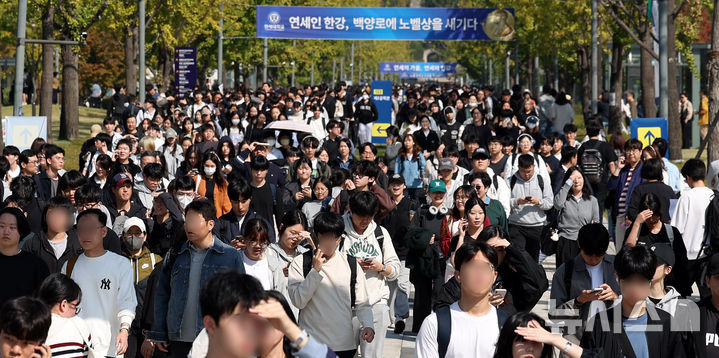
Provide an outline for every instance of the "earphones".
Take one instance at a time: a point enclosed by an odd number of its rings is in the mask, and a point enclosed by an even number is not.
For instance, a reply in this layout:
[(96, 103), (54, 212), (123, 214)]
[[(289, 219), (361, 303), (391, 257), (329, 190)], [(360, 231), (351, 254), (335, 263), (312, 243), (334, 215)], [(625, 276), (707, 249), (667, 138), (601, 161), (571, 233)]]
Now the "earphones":
[(429, 209), (428, 208), (430, 214), (435, 215), (440, 214), (445, 215), (447, 214), (449, 210), (443, 205), (442, 204), (439, 208), (435, 206), (430, 206)]
[(533, 146), (535, 145), (535, 140), (530, 134), (524, 133), (519, 136), (517, 140), (517, 147), (519, 147), (519, 143), (521, 142), (522, 138), (524, 138), (526, 137), (530, 139), (532, 147)]

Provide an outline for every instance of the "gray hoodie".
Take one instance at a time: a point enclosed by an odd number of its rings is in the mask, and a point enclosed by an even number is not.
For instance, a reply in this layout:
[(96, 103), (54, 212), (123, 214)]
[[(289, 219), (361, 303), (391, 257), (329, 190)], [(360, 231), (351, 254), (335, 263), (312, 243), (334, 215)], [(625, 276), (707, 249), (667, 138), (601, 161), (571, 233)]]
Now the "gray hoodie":
[(394, 249), (389, 232), (385, 228), (380, 227), (384, 235), (383, 244), (381, 248), (374, 234), (377, 225), (373, 220), (361, 235), (356, 232), (351, 220), (351, 213), (349, 212), (343, 216), (345, 227), (345, 232), (342, 237), (343, 242), (341, 252), (355, 257), (359, 260), (373, 258), (379, 261), (391, 269), (391, 274), (385, 277), (379, 271), (364, 271), (366, 282), (369, 301), (370, 305), (378, 303), (387, 303), (390, 291), (386, 281), (396, 280), (399, 275), (400, 265), (400, 261)]

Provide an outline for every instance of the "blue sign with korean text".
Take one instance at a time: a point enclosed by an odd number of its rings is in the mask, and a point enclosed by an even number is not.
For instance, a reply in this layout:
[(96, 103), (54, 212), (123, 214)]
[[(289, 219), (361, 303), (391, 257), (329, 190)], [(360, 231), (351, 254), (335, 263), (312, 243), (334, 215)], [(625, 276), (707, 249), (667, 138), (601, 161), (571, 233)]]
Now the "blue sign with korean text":
[(370, 40), (461, 40), (506, 41), (513, 40), (515, 33), (514, 9), (476, 8), (364, 8), (330, 7), (274, 6), (257, 6), (257, 38)]
[(399, 73), (400, 78), (445, 78), (452, 74), (456, 73), (456, 69), (457, 63), (427, 62), (428, 63), (418, 62), (380, 62), (380, 73)]
[(387, 135), (386, 130), (391, 124), (392, 104), (392, 81), (373, 81), (371, 85), (372, 93), (372, 99), (378, 111), (378, 119), (373, 123), (372, 130), (372, 143), (377, 144), (385, 144)]
[(175, 47), (175, 58), (174, 62), (175, 78), (175, 92), (178, 94), (182, 94), (193, 91), (194, 88), (197, 82), (197, 53), (195, 47)]

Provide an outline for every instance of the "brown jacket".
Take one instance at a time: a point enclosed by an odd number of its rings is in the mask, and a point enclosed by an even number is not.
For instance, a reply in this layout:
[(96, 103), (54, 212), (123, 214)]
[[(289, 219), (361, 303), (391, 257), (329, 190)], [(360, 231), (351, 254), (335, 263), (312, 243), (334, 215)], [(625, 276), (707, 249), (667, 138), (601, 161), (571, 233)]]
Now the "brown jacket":
[[(381, 222), (396, 206), (393, 200), (381, 186), (376, 183), (370, 186), (370, 190), (376, 195), (379, 201), (379, 209), (374, 218), (375, 222)], [(349, 201), (347, 201), (344, 208), (340, 207), (342, 206), (340, 198), (342, 194), (339, 195), (334, 201), (331, 207), (331, 211), (342, 215), (349, 210)]]

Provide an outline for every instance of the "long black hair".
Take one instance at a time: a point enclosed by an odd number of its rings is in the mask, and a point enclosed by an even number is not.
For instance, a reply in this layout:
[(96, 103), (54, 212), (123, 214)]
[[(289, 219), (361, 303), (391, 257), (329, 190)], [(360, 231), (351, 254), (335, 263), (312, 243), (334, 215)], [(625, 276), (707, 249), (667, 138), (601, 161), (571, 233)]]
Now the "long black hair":
[[(589, 200), (591, 195), (591, 191), (590, 186), (585, 175), (577, 166), (573, 166), (568, 169), (564, 175), (563, 182), (566, 182), (575, 171), (579, 171), (583, 178), (582, 197), (585, 200)], [(569, 199), (573, 195), (571, 190), (570, 190), (567, 197)]]
[[(544, 319), (533, 313), (529, 312), (518, 312), (507, 319), (500, 332), (495, 351), (494, 358), (499, 358), (512, 357), (512, 347), (515, 341), (525, 339), (519, 335), (514, 331), (519, 327), (526, 327), (529, 322), (533, 320), (537, 321), (544, 329), (547, 329)], [(549, 358), (553, 357), (553, 347), (545, 343), (540, 358)]]

